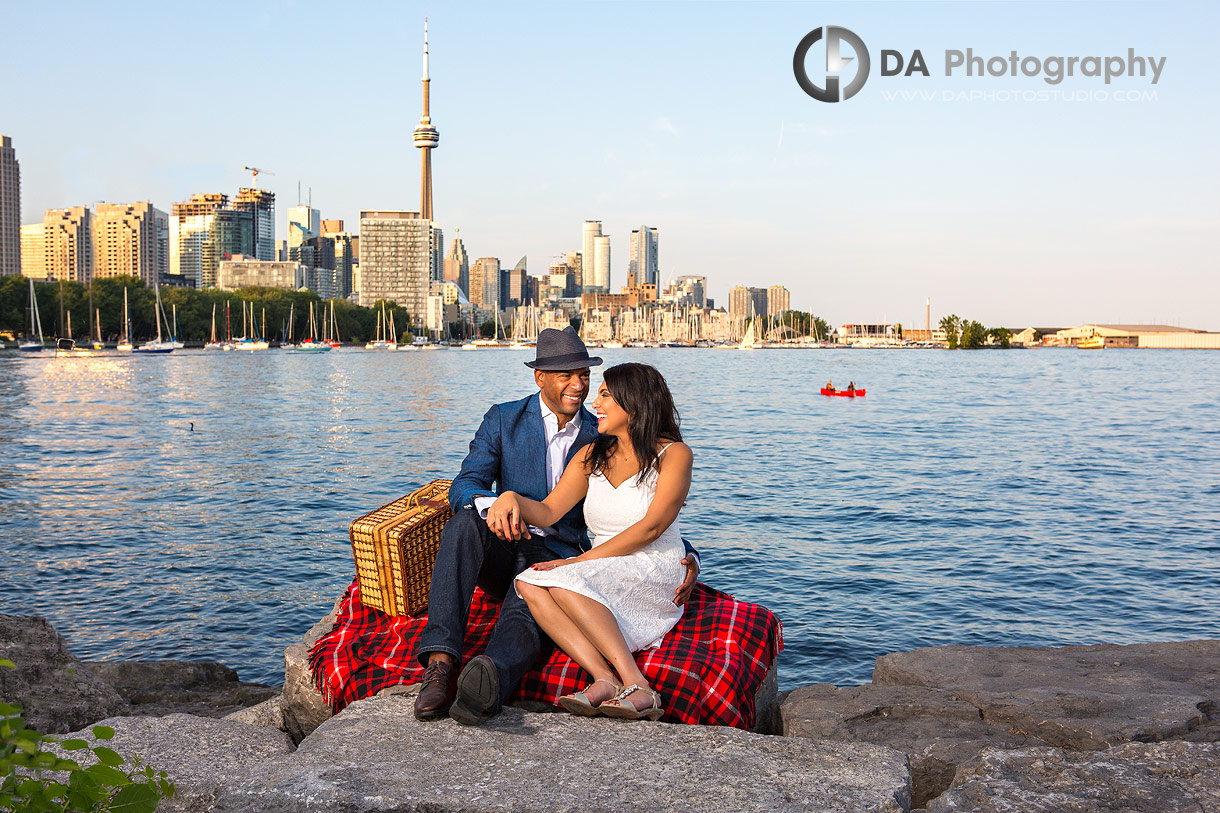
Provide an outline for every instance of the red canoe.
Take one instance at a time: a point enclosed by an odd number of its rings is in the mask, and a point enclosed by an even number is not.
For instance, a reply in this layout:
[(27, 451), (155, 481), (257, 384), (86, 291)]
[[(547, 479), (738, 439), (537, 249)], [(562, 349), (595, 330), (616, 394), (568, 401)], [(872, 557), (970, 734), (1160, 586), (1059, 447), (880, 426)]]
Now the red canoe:
[(835, 390), (824, 388), (820, 388), (820, 394), (828, 396), (854, 397), (858, 396), (862, 397), (866, 395), (866, 389), (844, 390)]

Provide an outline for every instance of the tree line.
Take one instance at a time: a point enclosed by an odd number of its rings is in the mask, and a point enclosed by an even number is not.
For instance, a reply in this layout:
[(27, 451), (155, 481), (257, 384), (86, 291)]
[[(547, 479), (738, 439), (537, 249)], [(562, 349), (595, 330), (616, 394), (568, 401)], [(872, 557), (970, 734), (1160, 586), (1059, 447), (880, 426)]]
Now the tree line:
[[(322, 311), (333, 303), (340, 341), (364, 342), (374, 337), (382, 302), (368, 309), (340, 299), (324, 302), (314, 292), (252, 287), (234, 291), (162, 287), (160, 292), (164, 313), (171, 322), (176, 309), (178, 337), (185, 341), (206, 341), (211, 337), (214, 306), (217, 337), (242, 335), (242, 308), (253, 306), (257, 331), (262, 336), (265, 319), (267, 339), (280, 339), (287, 333), (290, 312), (292, 316), (292, 336), (298, 340), (309, 338), (309, 306), (313, 304), (320, 338)], [(114, 341), (122, 334), (123, 296), (126, 289), (134, 342), (156, 337), (155, 292), (136, 277), (95, 279), (91, 285), (72, 282), (33, 283), (45, 337), (66, 337), (70, 321), (72, 338), (83, 340), (98, 333), (93, 317), (99, 318), (103, 340)], [(22, 276), (0, 277), (0, 333), (23, 335), (29, 334), (29, 281)], [(414, 328), (405, 309), (387, 302), (384, 309), (393, 319), (400, 340)]]
[(963, 319), (954, 313), (941, 319), (939, 325), (945, 334), (949, 349), (971, 349), (981, 347), (987, 344), (989, 339), (1002, 348), (1010, 347), (1013, 334), (1011, 330), (1002, 327), (986, 328), (978, 321)]

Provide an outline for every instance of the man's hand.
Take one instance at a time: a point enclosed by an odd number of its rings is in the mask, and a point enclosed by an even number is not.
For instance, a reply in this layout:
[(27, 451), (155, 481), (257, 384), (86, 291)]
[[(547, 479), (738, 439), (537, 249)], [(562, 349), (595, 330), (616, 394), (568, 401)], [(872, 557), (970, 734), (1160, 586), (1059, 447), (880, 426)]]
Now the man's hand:
[(683, 582), (677, 590), (674, 602), (675, 606), (681, 606), (685, 604), (689, 598), (696, 584), (700, 569), (697, 557), (691, 554), (687, 554), (680, 562), (687, 568), (687, 574)]
[(500, 495), (488, 510), (486, 521), (489, 529), (502, 540), (509, 541), (515, 541), (529, 536), (528, 528), (521, 518), (520, 507), (517, 496), (514, 492), (509, 491)]

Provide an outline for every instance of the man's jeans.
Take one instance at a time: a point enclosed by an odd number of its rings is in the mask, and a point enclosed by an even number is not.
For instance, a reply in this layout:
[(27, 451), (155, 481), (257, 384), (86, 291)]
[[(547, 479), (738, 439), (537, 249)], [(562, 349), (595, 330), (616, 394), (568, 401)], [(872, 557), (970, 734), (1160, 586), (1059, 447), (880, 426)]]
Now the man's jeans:
[(426, 666), (429, 653), (442, 652), (453, 656), (458, 665), (462, 663), (462, 647), (475, 586), (480, 587), (489, 597), (503, 602), (485, 654), (491, 659), (499, 672), (500, 704), (515, 691), (522, 676), (533, 667), (550, 641), (539, 629), (526, 603), (517, 595), (513, 585), (514, 577), (533, 564), (558, 558), (539, 537), (532, 536), (515, 542), (499, 540), (475, 509), (461, 509), (446, 523), (432, 574), (428, 608), (428, 622), (421, 636), (417, 654), (420, 663)]

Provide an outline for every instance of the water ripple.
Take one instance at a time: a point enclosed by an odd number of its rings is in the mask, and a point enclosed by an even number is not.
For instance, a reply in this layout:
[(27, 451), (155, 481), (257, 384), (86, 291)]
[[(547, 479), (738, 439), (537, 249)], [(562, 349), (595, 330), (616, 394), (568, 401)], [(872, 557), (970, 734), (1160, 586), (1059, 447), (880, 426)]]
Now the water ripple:
[[(705, 581), (742, 598), (766, 604), (783, 618), (787, 648), (780, 663), (782, 685), (866, 682), (875, 658), (888, 652), (936, 644), (1047, 645), (1220, 637), (1220, 406), (1212, 398), (1149, 396), (1190, 380), (1193, 394), (1220, 391), (1214, 355), (1200, 352), (714, 352), (604, 350), (607, 363), (640, 359), (660, 366), (672, 385), (695, 456), (694, 482), (682, 526), (703, 555)], [(213, 658), (237, 667), (244, 679), (279, 682), (282, 649), (326, 611), (353, 572), (346, 527), (352, 518), (434, 477), (453, 476), (487, 405), (530, 392), (524, 354), (510, 352), (377, 354), (342, 350), (320, 356), (178, 353), (166, 358), (0, 359), (0, 536), (6, 555), (0, 609), (48, 616), (83, 659)], [(816, 390), (827, 379), (853, 379), (870, 390), (863, 400), (820, 398)]]

